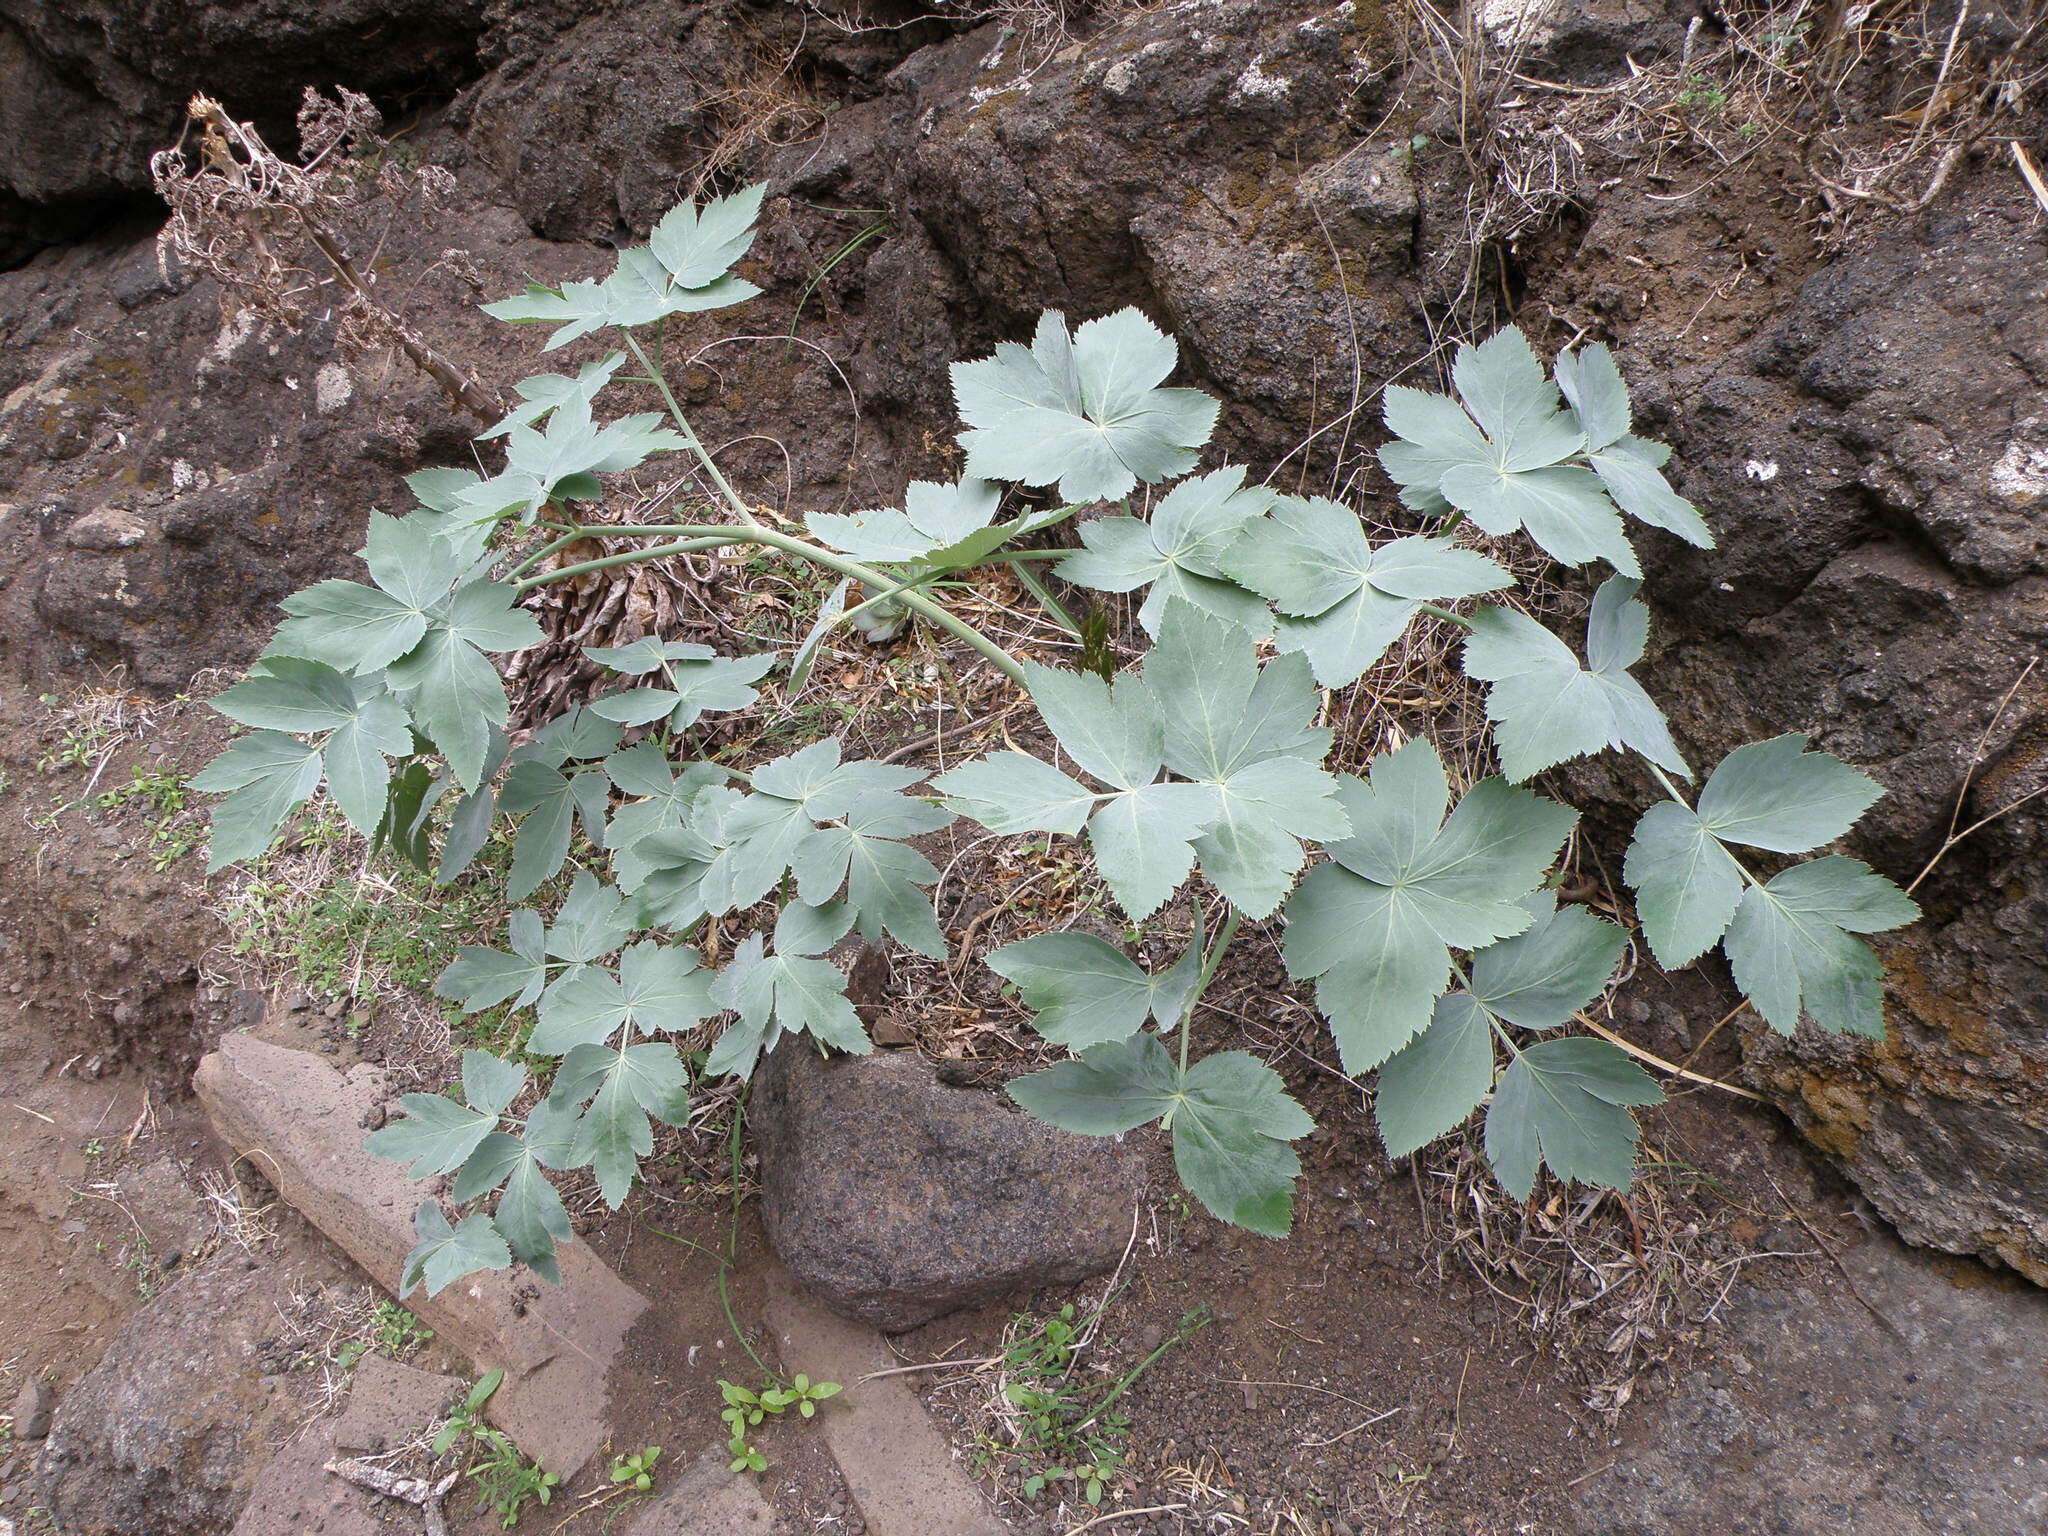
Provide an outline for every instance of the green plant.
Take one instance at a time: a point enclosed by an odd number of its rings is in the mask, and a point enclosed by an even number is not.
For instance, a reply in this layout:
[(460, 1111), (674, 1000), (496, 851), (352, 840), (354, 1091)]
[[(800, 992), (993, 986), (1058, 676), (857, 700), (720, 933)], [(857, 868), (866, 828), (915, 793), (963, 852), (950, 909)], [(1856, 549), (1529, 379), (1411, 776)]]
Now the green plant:
[(662, 1453), (661, 1446), (649, 1446), (638, 1452), (615, 1458), (610, 1471), (610, 1481), (615, 1484), (629, 1483), (638, 1491), (644, 1492), (652, 1489), (654, 1468)]
[(1006, 1436), (986, 1438), (976, 1458), (984, 1468), (1003, 1462), (1020, 1468), (1023, 1497), (1035, 1500), (1053, 1485), (1068, 1484), (1091, 1505), (1099, 1504), (1107, 1481), (1121, 1464), (1130, 1421), (1116, 1409), (1123, 1396), (1154, 1363), (1209, 1322), (1206, 1308), (1185, 1314), (1172, 1335), (1107, 1385), (1091, 1392), (1074, 1378), (1078, 1357), (1101, 1319), (1102, 1307), (1086, 1319), (1077, 1320), (1075, 1307), (1068, 1303), (1055, 1315), (1038, 1323), (1019, 1313), (1001, 1361), (1004, 1401), (1014, 1412), (1006, 1416)]
[[(988, 956), (1070, 1058), (1016, 1080), (1009, 1092), (1039, 1119), (1087, 1135), (1165, 1127), (1184, 1186), (1215, 1215), (1273, 1237), (1290, 1230), (1296, 1142), (1313, 1124), (1270, 1067), (1242, 1049), (1191, 1059), (1189, 1021), (1244, 923), (1281, 922), (1288, 974), (1313, 988), (1347, 1074), (1379, 1071), (1374, 1109), (1388, 1153), (1403, 1156), (1483, 1110), (1485, 1152), (1504, 1187), (1526, 1199), (1540, 1173), (1627, 1188), (1638, 1135), (1631, 1111), (1662, 1099), (1655, 1082), (1610, 1039), (1561, 1032), (1611, 984), (1629, 934), (1554, 893), (1576, 813), (1524, 787), (1531, 776), (1576, 757), (1624, 749), (1665, 797), (1641, 819), (1624, 865), (1651, 952), (1678, 967), (1718, 944), (1765, 1022), (1881, 1034), (1881, 963), (1860, 935), (1912, 921), (1918, 910), (1894, 884), (1846, 856), (1779, 865), (1841, 837), (1880, 794), (1875, 782), (1791, 734), (1736, 749), (1688, 795), (1689, 763), (1630, 670), (1644, 655), (1649, 618), (1623, 516), (1709, 546), (1707, 525), (1661, 474), (1669, 450), (1636, 435), (1619, 367), (1598, 343), (1543, 364), (1519, 330), (1457, 349), (1450, 396), (1389, 386), (1382, 462), (1416, 531), (1375, 544), (1349, 508), (1248, 483), (1241, 466), (1194, 473), (1219, 407), (1200, 391), (1165, 386), (1178, 349), (1134, 309), (1070, 326), (1046, 313), (1032, 341), (954, 368), (966, 476), (952, 484), (911, 483), (899, 507), (806, 517), (807, 538), (764, 523), (698, 438), (647, 345), (667, 316), (737, 304), (757, 291), (731, 270), (752, 241), (761, 189), (674, 211), (604, 279), (540, 287), (486, 309), (503, 320), (554, 325), (547, 348), (608, 331), (624, 350), (518, 386), (521, 404), (482, 437), (506, 445), (498, 473), (428, 468), (408, 480), (421, 507), (400, 518), (371, 513), (364, 555), (372, 585), (330, 579), (292, 596), (272, 647), (215, 705), (249, 731), (192, 782), (216, 794), (211, 867), (257, 856), (319, 787), (374, 847), (445, 883), (514, 819), (507, 892), (557, 890), (580, 828), (610, 868), (574, 867), (561, 900), (513, 910), (503, 948), (463, 946), (436, 986), (463, 1009), (532, 1010), (525, 1062), (466, 1052), (460, 1096), (411, 1093), (370, 1145), (423, 1178), (451, 1174), (459, 1220), (424, 1202), (402, 1289), (522, 1261), (550, 1280), (569, 1220), (549, 1173), (586, 1166), (613, 1208), (627, 1197), (658, 1121), (685, 1123), (690, 1075), (673, 1037), (725, 1018), (703, 1070), (744, 1077), (784, 1034), (855, 1054), (872, 1048), (828, 951), (848, 931), (949, 957), (929, 896), (937, 872), (910, 840), (968, 817), (997, 835), (1083, 837), (1109, 893), (1133, 924), (1151, 924), (1194, 877), (1180, 958), (1154, 971), (1081, 931), (1041, 932)], [(830, 635), (886, 609), (939, 628), (1026, 693), (1065, 764), (1009, 749), (952, 767), (918, 795), (919, 769), (845, 757), (831, 735), (766, 761), (736, 762), (707, 745), (704, 716), (750, 709), (772, 660), (654, 636), (586, 653), (623, 684), (512, 746), (495, 655), (542, 638), (523, 595), (549, 583), (689, 551), (759, 550), (824, 571), (833, 585), (787, 661), (784, 702), (799, 698)], [(1377, 756), (1363, 777), (1330, 773), (1322, 691), (1351, 688), (1421, 619), (1462, 628), (1464, 670), (1485, 689), (1499, 771), (1458, 796), (1436, 747), (1420, 736)], [(1047, 561), (1073, 587), (1136, 595), (1148, 645), (1138, 665), (1114, 672), (1104, 629), (1088, 672), (1013, 657), (942, 598), (979, 568)], [(1459, 538), (1467, 524), (1494, 539), (1521, 532), (1561, 565), (1607, 564), (1585, 628), (1585, 652), (1503, 603), (1446, 609), (1514, 586), (1510, 572)], [(616, 475), (667, 452), (689, 453), (719, 501), (715, 518), (587, 527), (574, 514)], [(593, 405), (615, 383), (652, 389), (668, 409), (600, 422)], [(728, 919), (746, 931), (715, 970), (687, 940)], [(1026, 544), (1105, 501), (1073, 550)], [(596, 533), (642, 546), (564, 565), (558, 556)], [(1131, 494), (1173, 480), (1147, 512)]]
[(1681, 110), (1718, 113), (1727, 105), (1729, 98), (1727, 90), (1700, 73), (1691, 73), (1674, 102)]
[(123, 809), (137, 804), (161, 814), (174, 814), (185, 809), (189, 799), (187, 781), (184, 776), (161, 767), (147, 769), (137, 764), (131, 771), (130, 781), (99, 793), (94, 801), (101, 809)]
[(473, 1458), (462, 1474), (477, 1486), (477, 1509), (488, 1509), (501, 1518), (502, 1528), (511, 1529), (528, 1499), (550, 1504), (561, 1477), (526, 1460), (508, 1436), (482, 1422), (482, 1410), (503, 1382), (504, 1371), (495, 1369), (479, 1379), (451, 1411), (431, 1442), (430, 1454), (436, 1461), (466, 1445)]
[(501, 1517), (501, 1528), (510, 1529), (517, 1521), (526, 1500), (534, 1499), (544, 1506), (550, 1504), (561, 1477), (523, 1458), (512, 1441), (499, 1430), (478, 1426), (470, 1431), (482, 1454), (464, 1475), (477, 1485), (477, 1508), (486, 1509)]
[(793, 1406), (805, 1420), (814, 1416), (818, 1404), (840, 1393), (841, 1385), (824, 1381), (814, 1382), (800, 1372), (788, 1380), (773, 1376), (758, 1391), (721, 1378), (718, 1383), (725, 1406), (719, 1415), (729, 1428), (728, 1447), (733, 1456), (731, 1470), (759, 1472), (767, 1467), (765, 1456), (751, 1444), (749, 1431), (769, 1416), (780, 1417)]
[(338, 1361), (344, 1369), (352, 1368), (364, 1355), (375, 1352), (401, 1361), (435, 1337), (435, 1331), (424, 1326), (413, 1313), (394, 1302), (379, 1300), (373, 1306), (366, 1334), (343, 1344), (337, 1354)]

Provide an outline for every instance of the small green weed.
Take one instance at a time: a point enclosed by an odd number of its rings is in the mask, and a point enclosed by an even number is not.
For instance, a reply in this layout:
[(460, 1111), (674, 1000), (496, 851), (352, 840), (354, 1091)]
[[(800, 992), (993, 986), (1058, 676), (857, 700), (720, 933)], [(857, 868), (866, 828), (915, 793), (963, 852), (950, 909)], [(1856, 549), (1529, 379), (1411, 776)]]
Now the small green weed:
[(1729, 99), (1728, 91), (1702, 74), (1694, 73), (1687, 77), (1687, 83), (1675, 98), (1675, 105), (1683, 111), (1711, 114), (1719, 113), (1727, 106)]
[(368, 1353), (381, 1353), (394, 1360), (403, 1360), (436, 1336), (434, 1330), (425, 1327), (413, 1313), (394, 1302), (380, 1300), (374, 1306), (367, 1335), (344, 1343), (337, 1353), (337, 1360), (344, 1369), (351, 1369)]
[(529, 1499), (544, 1505), (550, 1504), (561, 1478), (526, 1460), (507, 1435), (480, 1422), (483, 1408), (502, 1383), (505, 1372), (496, 1369), (480, 1378), (451, 1412), (432, 1442), (431, 1455), (437, 1460), (458, 1450), (466, 1441), (475, 1457), (463, 1473), (478, 1489), (477, 1509), (487, 1509), (501, 1518), (501, 1528), (511, 1529)]
[(654, 1468), (662, 1454), (662, 1446), (648, 1446), (639, 1452), (615, 1458), (610, 1471), (610, 1481), (615, 1484), (631, 1484), (634, 1489), (644, 1492), (652, 1489)]
[(1009, 1441), (985, 1437), (974, 1458), (980, 1471), (1005, 1466), (1021, 1474), (1020, 1491), (1027, 1500), (1036, 1500), (1055, 1485), (1068, 1485), (1092, 1506), (1100, 1503), (1107, 1482), (1121, 1464), (1131, 1421), (1115, 1407), (1130, 1388), (1155, 1362), (1209, 1322), (1206, 1307), (1186, 1313), (1172, 1335), (1098, 1394), (1074, 1380), (1077, 1362), (1103, 1309), (1078, 1322), (1072, 1303), (1041, 1323), (1022, 1313), (1012, 1321), (1012, 1340), (1002, 1360)]
[(788, 1380), (772, 1379), (757, 1392), (721, 1378), (718, 1383), (726, 1405), (720, 1415), (729, 1428), (728, 1448), (732, 1455), (731, 1470), (761, 1472), (768, 1466), (764, 1455), (751, 1444), (749, 1431), (771, 1416), (778, 1417), (793, 1407), (807, 1420), (815, 1415), (818, 1404), (838, 1394), (843, 1388), (834, 1382), (814, 1382), (800, 1372)]

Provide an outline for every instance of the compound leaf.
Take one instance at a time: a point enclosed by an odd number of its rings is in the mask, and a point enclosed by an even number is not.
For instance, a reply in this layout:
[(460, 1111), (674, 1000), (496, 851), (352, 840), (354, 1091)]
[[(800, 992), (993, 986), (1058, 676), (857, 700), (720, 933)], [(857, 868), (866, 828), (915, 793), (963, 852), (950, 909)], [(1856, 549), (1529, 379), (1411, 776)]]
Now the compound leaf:
[(457, 1171), (498, 1123), (499, 1111), (466, 1107), (438, 1094), (408, 1093), (399, 1099), (400, 1116), (369, 1136), (364, 1145), (374, 1156), (409, 1164), (408, 1176), (416, 1179)]
[(970, 475), (1035, 485), (1058, 482), (1060, 499), (1071, 504), (1124, 497), (1140, 482), (1153, 483), (1190, 470), (1214, 426), (1219, 404), (1197, 390), (1158, 388), (1177, 360), (1177, 346), (1134, 308), (1085, 323), (1070, 337), (1064, 315), (1049, 311), (1041, 316), (1032, 348), (1005, 342), (990, 359), (953, 365), (952, 378), (960, 415), (970, 429), (960, 435)]
[(998, 833), (1041, 831), (1078, 834), (1094, 807), (1097, 796), (1069, 776), (1036, 758), (1016, 751), (1001, 751), (934, 776), (931, 786), (945, 794), (948, 807)]
[(323, 762), (320, 747), (274, 731), (256, 731), (238, 739), (189, 781), (195, 790), (226, 795), (213, 809), (208, 873), (263, 853), (288, 815), (310, 797), (321, 781)]
[(809, 514), (804, 521), (821, 541), (862, 560), (901, 563), (930, 560), (936, 563), (954, 563), (948, 557), (957, 549), (967, 555), (964, 543), (990, 527), (1000, 506), (1001, 487), (989, 481), (966, 477), (953, 484), (913, 481), (906, 488), (903, 509), (875, 509), (852, 514)]

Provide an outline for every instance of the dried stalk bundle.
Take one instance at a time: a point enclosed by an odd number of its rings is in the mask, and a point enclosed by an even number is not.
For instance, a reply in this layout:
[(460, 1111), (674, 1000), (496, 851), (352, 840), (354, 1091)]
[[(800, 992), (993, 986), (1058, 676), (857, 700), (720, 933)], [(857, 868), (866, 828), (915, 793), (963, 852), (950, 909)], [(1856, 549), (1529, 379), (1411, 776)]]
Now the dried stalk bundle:
[(487, 421), (503, 413), (503, 403), (492, 389), (436, 351), (422, 335), (374, 292), (376, 275), (357, 263), (336, 233), (375, 191), (397, 202), (416, 195), (432, 205), (452, 192), (455, 181), (443, 167), (404, 167), (380, 136), (381, 116), (366, 96), (342, 88), (332, 102), (309, 87), (298, 118), (302, 159), (296, 164), (275, 153), (251, 124), (234, 121), (219, 102), (200, 94), (188, 104), (189, 125), (197, 130), (197, 149), (182, 142), (151, 157), (153, 184), (171, 211), (158, 243), (160, 262), (172, 256), (217, 279), (244, 307), (266, 321), (294, 330), (304, 325), (315, 300), (330, 313), (343, 349), (358, 356), (394, 348), (442, 387), (459, 407)]

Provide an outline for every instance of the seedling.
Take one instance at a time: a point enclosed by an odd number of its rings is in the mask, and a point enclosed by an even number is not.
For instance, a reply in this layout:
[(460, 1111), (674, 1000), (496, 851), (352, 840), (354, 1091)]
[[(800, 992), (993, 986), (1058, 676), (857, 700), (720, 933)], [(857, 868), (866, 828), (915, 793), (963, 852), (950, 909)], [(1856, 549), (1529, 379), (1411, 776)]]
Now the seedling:
[(779, 1417), (793, 1406), (805, 1420), (814, 1417), (817, 1405), (842, 1391), (840, 1384), (822, 1381), (813, 1383), (803, 1372), (785, 1382), (771, 1381), (756, 1391), (721, 1378), (718, 1383), (725, 1405), (720, 1416), (729, 1428), (728, 1448), (732, 1455), (731, 1470), (760, 1472), (768, 1465), (764, 1455), (752, 1444), (748, 1432), (770, 1416)]
[(646, 1492), (652, 1489), (654, 1468), (662, 1453), (661, 1446), (649, 1446), (638, 1452), (616, 1458), (610, 1470), (610, 1481), (615, 1484), (629, 1484), (637, 1491)]
[[(247, 731), (191, 783), (216, 795), (210, 868), (258, 857), (319, 789), (376, 851), (448, 883), (511, 821), (509, 865), (488, 883), (514, 904), (502, 947), (464, 945), (435, 985), (456, 1006), (532, 1019), (523, 1060), (467, 1051), (459, 1095), (409, 1094), (370, 1146), (424, 1179), (451, 1175), (456, 1214), (422, 1203), (401, 1290), (522, 1262), (551, 1282), (570, 1220), (550, 1175), (585, 1167), (613, 1209), (629, 1195), (658, 1121), (687, 1123), (690, 1078), (673, 1037), (724, 1019), (704, 1072), (745, 1078), (785, 1034), (851, 1054), (872, 1049), (830, 950), (848, 932), (951, 959), (928, 894), (938, 872), (911, 841), (966, 817), (996, 835), (1080, 838), (1123, 917), (1155, 934), (1163, 909), (1190, 932), (1177, 960), (1150, 970), (1104, 939), (1071, 928), (1031, 935), (986, 957), (1068, 1058), (1009, 1085), (1030, 1114), (1081, 1135), (1167, 1130), (1182, 1185), (1213, 1215), (1271, 1237), (1291, 1229), (1297, 1142), (1314, 1124), (1272, 1068), (1243, 1049), (1193, 1057), (1188, 1022), (1245, 923), (1279, 922), (1289, 977), (1310, 984), (1347, 1075), (1377, 1071), (1375, 1113), (1388, 1154), (1402, 1157), (1483, 1111), (1485, 1155), (1509, 1194), (1528, 1199), (1540, 1175), (1628, 1188), (1640, 1108), (1662, 1101), (1657, 1084), (1613, 1041), (1569, 1028), (1611, 985), (1630, 935), (1549, 886), (1578, 816), (1525, 786), (1550, 767), (1604, 750), (1628, 751), (1665, 797), (1641, 819), (1623, 867), (1650, 953), (1679, 967), (1717, 946), (1765, 1023), (1882, 1035), (1882, 966), (1862, 936), (1913, 921), (1918, 909), (1892, 882), (1845, 856), (1792, 861), (1840, 838), (1880, 794), (1875, 782), (1791, 733), (1735, 749), (1692, 792), (1693, 767), (1631, 670), (1644, 656), (1650, 623), (1625, 517), (1710, 547), (1708, 526), (1662, 475), (1669, 450), (1636, 434), (1619, 365), (1598, 342), (1544, 362), (1518, 329), (1457, 349), (1450, 396), (1387, 386), (1385, 466), (1412, 530), (1376, 543), (1350, 506), (1278, 493), (1232, 465), (1195, 473), (1219, 406), (1201, 391), (1166, 386), (1178, 349), (1135, 308), (1084, 323), (1045, 313), (1031, 342), (954, 368), (965, 473), (954, 483), (911, 483), (895, 507), (805, 517), (805, 536), (762, 522), (684, 416), (655, 354), (666, 316), (731, 307), (758, 291), (732, 270), (752, 243), (762, 187), (675, 210), (604, 279), (531, 287), (487, 312), (552, 328), (548, 348), (602, 333), (619, 349), (516, 386), (520, 404), (479, 439), (502, 469), (430, 468), (409, 478), (417, 510), (368, 518), (367, 584), (329, 579), (283, 600), (287, 618), (248, 676), (213, 702)], [(833, 636), (885, 612), (944, 632), (1027, 696), (1053, 749), (996, 751), (939, 773), (846, 755), (832, 734), (763, 761), (722, 752), (701, 722), (754, 707), (763, 677), (783, 667), (782, 705), (798, 701)], [(525, 596), (550, 583), (708, 550), (744, 550), (823, 575), (812, 627), (787, 651), (731, 655), (661, 635), (585, 651), (618, 685), (513, 745), (495, 657), (544, 638)], [(1484, 687), (1499, 771), (1460, 795), (1426, 736), (1389, 746), (1361, 777), (1330, 772), (1326, 693), (1356, 687), (1415, 623), (1461, 628), (1465, 673)], [(1515, 579), (1464, 533), (1522, 534), (1562, 566), (1608, 565), (1577, 647), (1496, 597)], [(1014, 655), (947, 601), (991, 566), (1006, 566), (1083, 645), (1077, 671)], [(614, 475), (686, 453), (718, 501), (633, 525), (578, 520)], [(1143, 655), (1120, 671), (1100, 609), (1078, 620), (1033, 568), (1048, 560), (1067, 587), (1138, 596)], [(599, 419), (597, 400), (621, 384), (655, 392), (668, 411)], [(1076, 548), (1044, 548), (1052, 531), (1093, 508)], [(568, 553), (595, 538), (640, 546), (589, 561)], [(690, 943), (719, 924), (719, 967)]]

